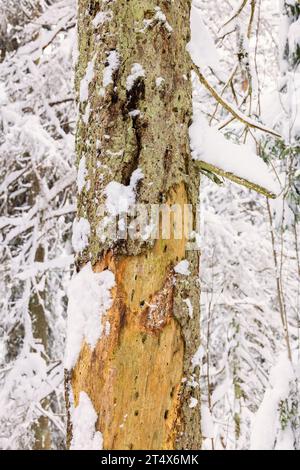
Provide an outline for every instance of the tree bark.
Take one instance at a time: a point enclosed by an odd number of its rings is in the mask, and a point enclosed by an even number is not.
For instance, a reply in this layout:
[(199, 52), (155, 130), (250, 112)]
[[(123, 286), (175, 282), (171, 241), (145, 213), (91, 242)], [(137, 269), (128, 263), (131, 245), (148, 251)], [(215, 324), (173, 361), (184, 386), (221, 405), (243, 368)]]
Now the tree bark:
[[(101, 337), (93, 352), (87, 344), (83, 344), (76, 366), (67, 374), (75, 408), (78, 404), (80, 391), (86, 391), (98, 416), (97, 428), (103, 435), (105, 449), (199, 449), (201, 444), (200, 415), (199, 364), (192, 360), (199, 347), (199, 253), (196, 249), (187, 251), (186, 238), (177, 239), (172, 228), (170, 238), (144, 242), (137, 240), (115, 241), (100, 241), (96, 228), (102, 219), (96, 209), (105, 202), (104, 187), (113, 180), (128, 186), (133, 171), (140, 168), (144, 176), (137, 186), (137, 203), (142, 204), (190, 204), (195, 216), (199, 190), (199, 172), (191, 163), (188, 134), (192, 110), (191, 65), (186, 49), (190, 33), (189, 25), (190, 1), (146, 0), (114, 1), (78, 0), (78, 17), (79, 57), (76, 72), (77, 94), (89, 63), (94, 60), (94, 73), (88, 89), (89, 100), (80, 103), (76, 143), (78, 162), (85, 157), (88, 183), (78, 196), (78, 216), (88, 219), (91, 229), (88, 246), (77, 258), (78, 270), (91, 261), (95, 273), (109, 268), (115, 275), (116, 285), (112, 292), (113, 303), (104, 320), (111, 324), (109, 336)], [(113, 71), (111, 83), (104, 87), (103, 77), (109, 66), (109, 58), (112, 51), (118, 56), (120, 65)], [(140, 64), (145, 72), (135, 80), (131, 89), (126, 83), (134, 64)], [(174, 273), (174, 266), (183, 259), (188, 259), (190, 274), (186, 276)], [(104, 12), (106, 19), (96, 27), (91, 23), (100, 11)], [(69, 420), (68, 440), (72, 440), (72, 424)], [(189, 315), (186, 299), (190, 300), (192, 308)], [(155, 315), (149, 314), (154, 305)]]
[[(40, 339), (41, 343), (45, 349), (45, 353), (47, 353), (48, 345), (48, 324), (45, 313), (43, 304), (40, 300), (39, 295), (45, 301), (45, 291), (43, 291), (38, 294), (36, 293), (32, 294), (29, 304), (29, 310), (32, 321), (32, 326), (33, 334), (36, 339)], [(45, 415), (41, 415), (33, 426), (34, 438), (33, 450), (44, 450), (51, 449), (51, 432), (49, 424), (49, 420)], [(36, 251), (35, 262), (44, 262), (44, 249), (42, 245), (39, 245)], [(49, 398), (45, 398), (41, 403), (42, 407), (47, 409), (49, 405)]]

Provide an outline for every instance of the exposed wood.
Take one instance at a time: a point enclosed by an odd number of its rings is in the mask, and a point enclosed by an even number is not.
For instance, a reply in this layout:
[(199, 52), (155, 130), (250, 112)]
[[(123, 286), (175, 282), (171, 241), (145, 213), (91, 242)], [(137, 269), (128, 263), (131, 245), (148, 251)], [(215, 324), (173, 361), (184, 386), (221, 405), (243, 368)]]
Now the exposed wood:
[[(115, 274), (117, 286), (114, 290), (114, 304), (106, 317), (112, 327), (109, 337), (100, 341), (93, 353), (86, 344), (73, 374), (72, 382), (75, 404), (78, 403), (79, 393), (82, 389), (89, 395), (99, 416), (99, 427), (104, 437), (104, 447), (111, 449), (175, 449), (176, 429), (180, 427), (180, 401), (181, 381), (183, 377), (183, 366), (184, 344), (179, 325), (173, 314), (174, 290), (175, 277), (172, 267), (185, 256), (185, 240), (175, 240), (172, 236), (170, 240), (158, 240), (151, 251), (135, 256), (116, 256), (110, 252), (94, 268), (98, 272), (108, 267)], [(183, 187), (173, 193), (179, 203), (179, 196), (186, 203)]]

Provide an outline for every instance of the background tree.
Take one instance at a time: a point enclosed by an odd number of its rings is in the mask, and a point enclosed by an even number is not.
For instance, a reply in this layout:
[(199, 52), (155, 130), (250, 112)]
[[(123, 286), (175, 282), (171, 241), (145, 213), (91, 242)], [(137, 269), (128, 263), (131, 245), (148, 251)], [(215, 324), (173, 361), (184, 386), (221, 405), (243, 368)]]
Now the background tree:
[[(297, 203), (291, 204), (292, 183), (298, 177), (294, 167), (289, 164), (289, 128), (294, 122), (288, 102), (296, 105), (294, 81), (294, 73), (288, 72), (288, 64), (281, 59), (287, 52), (286, 43), (288, 32), (286, 10), (282, 2), (283, 23), (278, 30), (278, 4), (269, 1), (243, 2), (236, 6), (231, 2), (226, 2), (211, 13), (209, 0), (194, 1), (201, 9), (201, 14), (207, 28), (206, 33), (212, 37), (217, 46), (206, 55), (206, 74), (216, 91), (231, 103), (235, 103), (247, 115), (275, 129), (281, 138), (247, 128), (231, 118), (220, 106), (208, 100), (208, 95), (203, 88), (197, 87), (194, 101), (213, 126), (221, 128), (229, 140), (247, 143), (272, 166), (281, 189), (276, 200), (267, 202), (261, 197), (237, 186), (217, 187), (203, 177), (201, 188), (201, 197), (203, 246), (201, 262), (201, 282), (202, 286), (201, 307), (201, 337), (204, 348), (201, 381), (203, 409), (203, 448), (225, 449), (260, 448), (265, 449), (298, 448), (297, 406), (299, 391), (297, 387), (299, 295), (298, 253), (299, 237), (294, 228), (294, 216), (289, 207), (297, 208)], [(241, 36), (248, 60), (240, 62)], [(289, 79), (294, 98), (290, 100), (286, 85)], [(292, 363), (286, 357), (290, 346)], [(294, 8), (298, 7), (298, 2), (288, 2)], [(228, 70), (226, 77), (221, 73)]]
[(66, 299), (64, 284), (69, 278), (70, 268), (73, 258), (70, 240), (75, 203), (72, 186), (75, 180), (73, 142), (74, 114), (71, 65), (75, 20), (73, 2), (27, 1), (8, 1), (0, 2), (1, 25), (0, 40), (3, 61), (0, 65), (0, 140), (1, 162), (0, 172), (1, 242), (0, 252), (1, 266), (1, 342), (0, 445), (2, 449), (29, 448), (58, 448), (64, 446), (65, 432), (64, 426), (63, 377), (62, 355), (65, 323), (64, 310)]

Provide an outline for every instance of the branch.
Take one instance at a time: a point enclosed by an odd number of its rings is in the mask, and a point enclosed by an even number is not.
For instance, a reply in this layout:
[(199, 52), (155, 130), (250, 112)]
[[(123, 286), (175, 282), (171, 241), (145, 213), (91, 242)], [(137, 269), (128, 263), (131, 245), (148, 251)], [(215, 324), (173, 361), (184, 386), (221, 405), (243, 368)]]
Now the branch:
[(223, 28), (233, 21), (233, 20), (237, 18), (243, 10), (246, 5), (248, 0), (243, 0), (241, 4), (233, 15), (230, 19), (226, 21), (222, 27)]
[(255, 0), (251, 0), (251, 12), (248, 27), (247, 35), (248, 39), (250, 39), (252, 27), (255, 13), (256, 4)]
[(54, 101), (47, 103), (52, 107), (58, 105), (63, 104), (67, 102), (71, 102), (74, 101), (74, 98), (64, 98), (66, 99), (56, 100), (58, 101)]
[[(221, 96), (222, 96), (226, 89), (232, 82), (234, 76), (237, 70), (238, 64), (236, 64), (233, 69), (228, 79), (224, 85), (221, 91)], [(217, 102), (214, 113), (213, 114), (211, 118), (210, 123), (211, 124), (213, 119), (215, 116), (218, 109), (219, 103), (220, 102)]]
[(201, 170), (205, 170), (211, 172), (220, 176), (228, 179), (247, 188), (255, 191), (269, 198), (274, 199), (278, 196), (276, 194), (261, 186), (249, 181), (234, 174), (223, 170), (211, 164), (201, 161), (197, 160), (193, 160), (196, 165)]
[(273, 130), (253, 120), (247, 116), (235, 109), (221, 96), (218, 93), (213, 87), (207, 80), (197, 67), (196, 65), (192, 63), (192, 67), (194, 71), (198, 77), (201, 83), (203, 84), (218, 103), (237, 119), (247, 126), (251, 127), (270, 134), (280, 138), (282, 136)]

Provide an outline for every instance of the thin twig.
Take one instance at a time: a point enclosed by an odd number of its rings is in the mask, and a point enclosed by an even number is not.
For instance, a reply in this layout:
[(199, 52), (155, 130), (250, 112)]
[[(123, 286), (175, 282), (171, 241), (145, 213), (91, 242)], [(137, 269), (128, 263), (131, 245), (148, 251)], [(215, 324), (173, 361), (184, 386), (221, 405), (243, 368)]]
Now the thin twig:
[(192, 64), (192, 68), (198, 77), (200, 81), (207, 89), (214, 98), (231, 114), (237, 119), (247, 126), (258, 129), (259, 130), (268, 133), (277, 137), (282, 137), (277, 132), (247, 117), (247, 116), (235, 109), (221, 96), (219, 94), (208, 81), (200, 71), (195, 64)]
[(288, 357), (291, 362), (292, 360), (291, 348), (290, 344), (287, 326), (286, 323), (286, 318), (284, 312), (284, 307), (282, 297), (282, 293), (279, 275), (278, 269), (279, 269), (277, 256), (275, 242), (275, 238), (273, 226), (273, 220), (269, 201), (267, 199), (267, 205), (270, 227), (270, 231), (272, 246), (273, 253), (273, 257), (275, 269), (276, 282), (278, 302), (279, 306), (280, 316), (284, 332), (284, 337), (286, 342)]
[(240, 14), (243, 10), (246, 5), (248, 0), (243, 0), (241, 4), (231, 18), (227, 21), (226, 21), (222, 27), (223, 28), (229, 24), (240, 15)]

